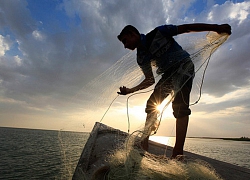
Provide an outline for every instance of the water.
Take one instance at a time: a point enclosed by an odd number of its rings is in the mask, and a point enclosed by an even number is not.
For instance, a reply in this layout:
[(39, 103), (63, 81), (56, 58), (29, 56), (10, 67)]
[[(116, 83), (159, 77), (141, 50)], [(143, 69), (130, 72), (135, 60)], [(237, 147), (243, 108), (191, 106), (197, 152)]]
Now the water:
[[(14, 180), (31, 179), (71, 179), (83, 148), (90, 133), (63, 132), (57, 131), (39, 130), (8, 128), (0, 128), (0, 179), (10, 179)], [(186, 138), (185, 150), (237, 165), (248, 168), (250, 169), (250, 142), (234, 141), (228, 141), (217, 139)], [(155, 137), (155, 140), (167, 142), (171, 147), (174, 143), (174, 138), (160, 137)]]
[(73, 173), (77, 163), (83, 147), (90, 133), (61, 132), (57, 131), (37, 130), (26, 129), (6, 128), (0, 128), (0, 179), (15, 179), (19, 180), (24, 179), (71, 179)]
[[(187, 151), (204, 156), (212, 158), (218, 160), (250, 169), (250, 141), (236, 141), (217, 139), (195, 138), (186, 138), (184, 149), (186, 151)], [(164, 144), (166, 144), (173, 147), (175, 142), (175, 137), (152, 136), (150, 139), (157, 142)]]

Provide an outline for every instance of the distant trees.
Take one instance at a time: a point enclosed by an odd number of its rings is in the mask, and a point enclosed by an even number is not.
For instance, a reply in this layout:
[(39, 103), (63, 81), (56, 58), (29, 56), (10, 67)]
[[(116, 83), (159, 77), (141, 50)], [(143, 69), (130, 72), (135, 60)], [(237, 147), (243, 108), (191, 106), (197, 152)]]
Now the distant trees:
[(250, 138), (246, 137), (241, 137), (240, 139), (244, 140), (248, 140), (249, 139), (250, 141)]
[(244, 137), (236, 138), (221, 138), (224, 140), (228, 140), (241, 141), (250, 141), (250, 138), (246, 137), (242, 136)]

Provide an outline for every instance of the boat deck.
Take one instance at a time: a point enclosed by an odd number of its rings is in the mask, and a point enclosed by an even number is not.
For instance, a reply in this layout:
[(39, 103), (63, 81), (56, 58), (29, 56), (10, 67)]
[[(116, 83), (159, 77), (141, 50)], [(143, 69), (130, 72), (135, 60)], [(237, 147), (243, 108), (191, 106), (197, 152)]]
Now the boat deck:
[[(124, 143), (126, 138), (128, 134), (117, 129), (112, 128), (105, 125), (97, 122), (94, 127), (86, 144), (83, 150), (76, 168), (72, 179), (74, 180), (87, 179), (85, 180), (95, 179), (99, 178), (95, 178), (97, 170), (100, 175), (101, 170), (105, 171), (107, 167), (106, 164), (108, 155), (116, 148), (123, 143)], [(250, 169), (245, 168), (234, 165), (224, 162), (213, 159), (203, 156), (188, 152), (185, 151), (184, 154), (187, 158), (194, 159), (198, 159), (204, 161), (212, 166), (221, 177), (226, 180), (250, 180)], [(172, 151), (172, 147), (171, 147), (151, 141), (149, 141), (149, 148), (148, 152), (152, 154), (159, 155), (165, 155), (170, 158)]]

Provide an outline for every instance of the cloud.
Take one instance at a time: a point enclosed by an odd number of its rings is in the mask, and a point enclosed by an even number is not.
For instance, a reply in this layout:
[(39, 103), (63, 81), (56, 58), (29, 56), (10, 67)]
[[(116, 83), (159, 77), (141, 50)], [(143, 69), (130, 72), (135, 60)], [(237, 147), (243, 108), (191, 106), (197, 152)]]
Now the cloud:
[(202, 21), (209, 23), (220, 23), (218, 24), (227, 23), (232, 26), (232, 34), (225, 44), (216, 51), (212, 57), (206, 73), (205, 82), (203, 92), (208, 93), (215, 96), (222, 96), (232, 91), (235, 91), (239, 88), (244, 88), (249, 85), (250, 73), (249, 69), (250, 65), (248, 58), (250, 56), (250, 52), (248, 50), (248, 46), (250, 38), (250, 35), (247, 29), (250, 29), (250, 20), (249, 16), (250, 10), (250, 2), (234, 3), (228, 1), (221, 5), (217, 4), (208, 9), (207, 15), (196, 19)]
[[(29, 8), (28, 3), (35, 3), (30, 1), (23, 1), (8, 0), (0, 2), (0, 92), (1, 102), (5, 107), (6, 112), (13, 113), (18, 112), (31, 113), (31, 109), (35, 111), (44, 112), (58, 111), (58, 114), (67, 111), (68, 115), (75, 110), (76, 104), (72, 105), (72, 100), (77, 101), (73, 97), (82, 92), (82, 88), (92, 80), (110, 67), (119, 59), (128, 52), (116, 38), (124, 26), (128, 24), (134, 25), (143, 33), (147, 33), (155, 27), (167, 23), (177, 24), (197, 22), (214, 23), (230, 23), (233, 33), (228, 41), (221, 47), (213, 55), (206, 74), (203, 92), (216, 100), (215, 107), (233, 108), (243, 103), (241, 107), (248, 107), (247, 101), (227, 98), (223, 101), (217, 102), (230, 94), (249, 87), (250, 65), (248, 58), (250, 56), (248, 48), (250, 40), (250, 35), (248, 30), (250, 25), (249, 21), (250, 2), (234, 3), (228, 1), (220, 5), (211, 0), (200, 9), (196, 5), (197, 1), (193, 0), (183, 1), (179, 0), (171, 1), (156, 0), (153, 2), (145, 0), (139, 1), (130, 0), (126, 1), (104, 0), (65, 0), (56, 5), (53, 13), (59, 16), (51, 16), (40, 19)], [(202, 102), (200, 107), (212, 112), (216, 110), (211, 106)], [(177, 36), (178, 42), (184, 42), (188, 34)], [(57, 24), (62, 13), (65, 18), (62, 26)], [(226, 106), (229, 102), (236, 103), (231, 106)], [(77, 104), (83, 108), (84, 104)]]
[(213, 7), (212, 11), (209, 12), (207, 18), (210, 21), (217, 21), (219, 16), (220, 21), (227, 20), (227, 19), (231, 20), (235, 20), (239, 22), (237, 23), (240, 24), (245, 20), (248, 18), (249, 13), (250, 3), (249, 2), (235, 3), (234, 3), (230, 1), (226, 1), (224, 4), (220, 5), (217, 4), (213, 6)]
[(16, 35), (20, 37), (22, 36), (22, 37), (26, 35), (31, 33), (33, 28), (35, 27), (35, 21), (33, 20), (29, 11), (26, 7), (27, 6), (27, 2), (25, 1), (21, 1), (10, 0), (6, 1), (1, 1), (0, 4), (1, 14), (2, 18), (0, 20), (0, 24), (2, 27), (6, 27), (10, 29)]
[(3, 37), (5, 36), (0, 35), (0, 57), (5, 55), (5, 52), (9, 50), (12, 43), (10, 39), (10, 36)]
[(40, 32), (37, 30), (36, 30), (32, 32), (33, 37), (37, 40), (41, 41), (45, 40), (45, 36)]

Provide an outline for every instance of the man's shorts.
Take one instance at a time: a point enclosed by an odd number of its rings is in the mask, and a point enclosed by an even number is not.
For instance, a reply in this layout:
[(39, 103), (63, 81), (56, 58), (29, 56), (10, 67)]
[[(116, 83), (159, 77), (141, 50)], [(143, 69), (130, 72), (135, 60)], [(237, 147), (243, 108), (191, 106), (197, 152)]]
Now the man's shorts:
[(152, 113), (156, 112), (156, 107), (161, 104), (164, 99), (173, 92), (172, 106), (173, 110), (173, 114), (175, 118), (178, 118), (190, 115), (191, 111), (189, 107), (190, 93), (192, 88), (192, 84), (194, 75), (194, 66), (191, 60), (189, 59), (177, 67), (176, 67), (169, 70), (162, 75), (162, 77), (156, 85), (154, 91), (151, 95), (147, 102), (146, 108), (145, 111), (147, 113)]

